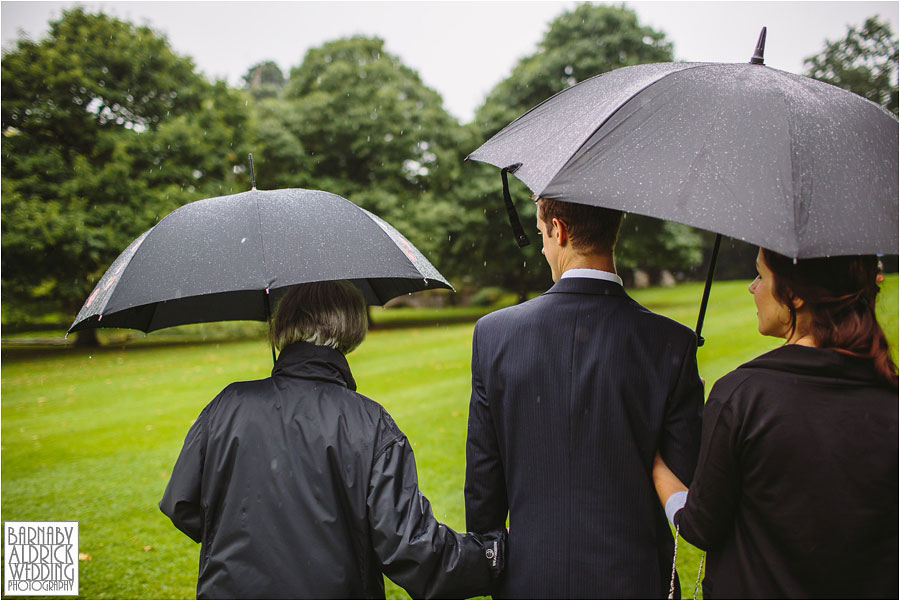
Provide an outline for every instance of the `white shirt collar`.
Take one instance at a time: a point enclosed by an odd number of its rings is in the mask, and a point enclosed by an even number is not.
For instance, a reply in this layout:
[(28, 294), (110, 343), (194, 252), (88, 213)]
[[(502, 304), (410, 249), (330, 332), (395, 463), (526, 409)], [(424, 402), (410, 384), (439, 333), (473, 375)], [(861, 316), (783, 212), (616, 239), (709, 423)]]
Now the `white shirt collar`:
[(566, 271), (561, 274), (560, 279), (574, 277), (588, 278), (604, 280), (614, 282), (623, 285), (623, 281), (617, 274), (601, 270), (585, 268), (574, 268)]

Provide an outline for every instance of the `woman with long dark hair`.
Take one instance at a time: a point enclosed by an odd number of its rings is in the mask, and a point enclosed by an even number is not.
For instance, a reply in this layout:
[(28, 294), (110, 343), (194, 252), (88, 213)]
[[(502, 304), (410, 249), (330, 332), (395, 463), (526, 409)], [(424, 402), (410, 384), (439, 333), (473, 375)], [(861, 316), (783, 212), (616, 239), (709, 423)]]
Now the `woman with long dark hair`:
[(756, 262), (759, 275), (750, 286), (757, 307), (759, 333), (786, 339), (784, 345), (739, 367), (715, 383), (705, 407), (699, 461), (689, 492), (657, 455), (652, 474), (660, 499), (684, 539), (708, 552), (703, 598), (893, 598), (898, 590), (898, 375), (884, 334), (875, 316), (878, 264), (875, 256), (853, 256), (795, 260), (761, 248)]

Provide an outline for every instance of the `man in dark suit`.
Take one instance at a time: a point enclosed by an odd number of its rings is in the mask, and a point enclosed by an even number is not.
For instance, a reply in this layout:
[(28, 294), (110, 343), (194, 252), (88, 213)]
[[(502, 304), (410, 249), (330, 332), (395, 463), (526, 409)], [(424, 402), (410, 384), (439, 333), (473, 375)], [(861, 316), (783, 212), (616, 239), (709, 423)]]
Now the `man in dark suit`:
[(508, 514), (510, 531), (506, 569), (494, 593), (501, 598), (663, 598), (668, 593), (674, 540), (652, 484), (651, 471), (656, 450), (683, 482), (691, 482), (698, 452), (703, 391), (696, 364), (696, 337), (690, 329), (640, 306), (627, 295), (615, 270), (613, 250), (623, 215), (618, 211), (539, 198), (537, 222), (555, 285), (543, 295), (523, 304), (498, 311), (478, 320), (473, 339), (472, 386), (467, 445), (466, 504), (467, 530), (481, 532), (504, 526)]

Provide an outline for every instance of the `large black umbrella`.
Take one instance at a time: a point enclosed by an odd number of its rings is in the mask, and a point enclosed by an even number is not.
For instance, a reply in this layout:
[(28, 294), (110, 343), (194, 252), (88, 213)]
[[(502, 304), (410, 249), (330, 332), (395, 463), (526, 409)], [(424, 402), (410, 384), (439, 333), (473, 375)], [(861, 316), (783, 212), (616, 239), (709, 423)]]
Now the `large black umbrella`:
[(71, 332), (100, 327), (132, 328), (146, 332), (182, 324), (227, 320), (267, 320), (274, 299), (296, 283), (348, 279), (360, 289), (369, 305), (381, 305), (395, 296), (432, 288), (452, 288), (448, 282), (408, 240), (382, 219), (339, 196), (323, 191), (296, 189), (253, 191), (193, 202), (173, 211), (126, 248), (102, 277), (67, 331)]
[[(855, 254), (898, 253), (898, 121), (894, 115), (874, 103), (838, 87), (762, 65), (763, 36), (750, 64), (660, 63), (621, 68), (584, 81), (553, 96), (508, 125), (469, 156), (517, 175), (538, 197), (608, 207), (694, 226), (743, 240), (795, 258)], [(519, 244), (528, 243), (518, 230)]]

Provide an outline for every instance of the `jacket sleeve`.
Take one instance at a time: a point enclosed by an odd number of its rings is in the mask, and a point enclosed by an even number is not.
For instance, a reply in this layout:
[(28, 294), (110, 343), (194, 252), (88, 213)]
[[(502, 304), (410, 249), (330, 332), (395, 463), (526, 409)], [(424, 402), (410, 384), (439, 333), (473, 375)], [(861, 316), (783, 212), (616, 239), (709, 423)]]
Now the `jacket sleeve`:
[(685, 346), (677, 381), (667, 401), (663, 426), (659, 443), (659, 451), (662, 458), (671, 471), (685, 484), (690, 483), (694, 475), (699, 451), (704, 403), (703, 385), (698, 372), (696, 356), (696, 342), (693, 338)]
[(406, 437), (401, 434), (380, 451), (374, 460), (367, 501), (373, 547), (382, 565), (384, 573), (414, 598), (465, 598), (489, 593), (493, 578), (502, 570), (506, 530), (486, 535), (456, 533), (435, 519), (429, 502), (419, 490), (414, 456)]
[(472, 390), (469, 409), (466, 451), (466, 468), (465, 497), (467, 530), (480, 532), (505, 528), (508, 511), (508, 502), (505, 478), (498, 440), (488, 400), (478, 355), (478, 326), (473, 335), (473, 347), (471, 367), (472, 373)]
[(722, 544), (733, 529), (740, 492), (740, 480), (739, 463), (735, 446), (736, 424), (730, 394), (722, 395), (720, 381), (712, 391), (703, 414), (703, 432), (697, 472), (691, 484), (684, 508), (675, 514), (675, 522), (680, 528), (681, 536), (703, 550), (715, 549)]
[(171, 519), (176, 527), (196, 542), (201, 542), (204, 519), (201, 503), (201, 483), (206, 447), (208, 406), (200, 415), (189, 430), (180, 454), (173, 468), (171, 477), (159, 505), (160, 510)]

